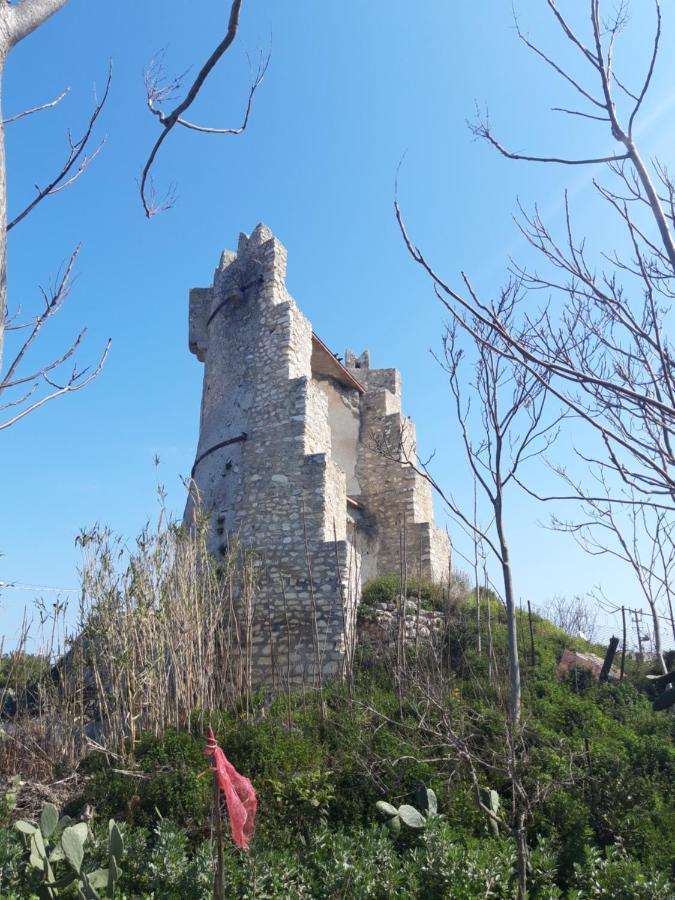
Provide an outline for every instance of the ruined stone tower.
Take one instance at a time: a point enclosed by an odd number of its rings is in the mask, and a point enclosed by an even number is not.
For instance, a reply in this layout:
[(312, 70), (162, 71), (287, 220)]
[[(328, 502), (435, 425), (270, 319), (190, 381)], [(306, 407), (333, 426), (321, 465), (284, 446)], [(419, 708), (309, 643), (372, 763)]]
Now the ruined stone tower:
[[(265, 225), (258, 225), (250, 237), (241, 234), (237, 253), (224, 250), (211, 287), (190, 291), (189, 346), (205, 367), (198, 448), (192, 474), (195, 489), (185, 512), (189, 521), (195, 494), (210, 516), (211, 549), (218, 553), (233, 535), (264, 558), (251, 629), (253, 677), (258, 684), (282, 683), (284, 676), (311, 684), (317, 675), (317, 649), (323, 677), (339, 674), (349, 657), (361, 584), (375, 575), (401, 572), (403, 534), (409, 572), (442, 581), (448, 578), (449, 548), (448, 535), (434, 524), (431, 489), (427, 482), (400, 460), (400, 443), (415, 443), (414, 426), (402, 413), (400, 375), (395, 369), (371, 369), (367, 352), (357, 358), (348, 350), (343, 364), (321, 341), (286, 289), (286, 250)], [(384, 438), (389, 449), (385, 456), (374, 448)]]

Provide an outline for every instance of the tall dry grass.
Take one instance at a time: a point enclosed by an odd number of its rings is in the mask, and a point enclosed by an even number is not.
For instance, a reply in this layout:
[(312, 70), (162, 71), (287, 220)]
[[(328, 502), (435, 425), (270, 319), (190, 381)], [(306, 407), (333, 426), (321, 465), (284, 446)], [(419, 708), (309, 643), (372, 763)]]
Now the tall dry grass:
[[(0, 656), (0, 774), (20, 772), (27, 777), (47, 778), (60, 768), (71, 768), (90, 747), (102, 747), (110, 754), (128, 757), (140, 732), (189, 727), (196, 711), (206, 717), (213, 710), (250, 705), (251, 665), (247, 637), (252, 616), (257, 566), (252, 556), (235, 543), (216, 560), (207, 550), (208, 524), (204, 518), (189, 530), (161, 517), (157, 526), (145, 528), (131, 549), (107, 529), (97, 527), (78, 536), (83, 553), (82, 588), (76, 624), (66, 630), (67, 611), (61, 604), (40, 614), (38, 622), (25, 620), (15, 650)], [(39, 631), (37, 652), (28, 652), (36, 639), (33, 630)]]

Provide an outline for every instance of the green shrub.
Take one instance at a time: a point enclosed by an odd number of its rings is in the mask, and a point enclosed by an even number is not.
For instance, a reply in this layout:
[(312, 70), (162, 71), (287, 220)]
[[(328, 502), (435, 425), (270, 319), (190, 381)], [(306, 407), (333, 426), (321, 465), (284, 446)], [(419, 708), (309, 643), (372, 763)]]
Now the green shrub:
[(400, 577), (392, 575), (390, 576), (381, 576), (371, 579), (365, 583), (362, 589), (361, 598), (361, 605), (371, 607), (378, 603), (393, 603), (397, 602), (400, 596)]
[(583, 863), (586, 857), (587, 848), (592, 841), (593, 834), (590, 824), (590, 809), (580, 798), (573, 797), (561, 789), (553, 792), (544, 805), (538, 812), (535, 819), (535, 827), (540, 834), (546, 835), (555, 848), (558, 883), (561, 887), (566, 887), (571, 883), (576, 866)]
[(7, 826), (2, 826), (0, 830), (0, 897), (6, 898), (19, 897), (16, 893), (12, 894), (12, 889), (22, 881), (28, 894), (31, 889), (37, 890), (38, 884), (37, 879), (31, 872), (29, 877), (22, 878), (22, 874), (25, 868), (24, 863), (25, 850), (19, 834)]
[(638, 861), (629, 857), (621, 846), (615, 846), (608, 849), (604, 857), (596, 848), (589, 848), (585, 862), (575, 866), (574, 888), (569, 895), (569, 900), (673, 900), (673, 886), (664, 875), (652, 872), (646, 873)]
[(308, 834), (311, 829), (327, 819), (329, 809), (336, 797), (332, 782), (331, 773), (318, 769), (294, 774), (286, 778), (267, 778), (262, 788), (263, 796), (268, 799), (269, 806), (273, 807), (275, 816), (288, 828)]
[(467, 838), (459, 840), (448, 825), (440, 819), (430, 823), (424, 834), (423, 846), (412, 851), (406, 867), (417, 875), (418, 891), (414, 896), (428, 898), (432, 900), (461, 900), (488, 896), (505, 900), (515, 896), (514, 882), (515, 874), (515, 849), (509, 841)]
[(173, 819), (191, 828), (202, 829), (208, 818), (211, 800), (211, 779), (206, 775), (209, 765), (203, 754), (203, 742), (190, 734), (169, 729), (162, 736), (142, 735), (137, 744), (135, 754), (139, 771), (127, 774), (113, 771), (106, 767), (96, 772), (85, 788), (84, 799), (93, 805), (101, 815), (122, 816), (128, 821), (152, 827), (156, 821), (158, 812), (163, 817)]
[[(370, 579), (363, 587), (361, 597), (361, 605), (366, 609), (372, 608), (375, 604), (382, 603), (394, 604), (398, 603), (401, 592), (401, 581), (399, 576), (393, 575), (386, 575)], [(421, 608), (427, 610), (443, 608), (448, 597), (448, 589), (446, 585), (434, 583), (428, 579), (413, 577), (406, 582), (406, 595), (407, 599), (417, 602), (418, 598), (421, 602)]]

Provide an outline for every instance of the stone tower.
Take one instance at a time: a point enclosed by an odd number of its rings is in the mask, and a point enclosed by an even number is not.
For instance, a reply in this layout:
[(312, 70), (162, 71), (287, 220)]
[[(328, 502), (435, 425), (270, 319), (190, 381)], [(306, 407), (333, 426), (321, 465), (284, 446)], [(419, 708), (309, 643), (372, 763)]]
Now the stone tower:
[[(430, 485), (400, 459), (400, 443), (414, 443), (414, 425), (402, 415), (400, 375), (395, 369), (371, 369), (367, 352), (357, 358), (348, 350), (343, 364), (321, 341), (286, 289), (286, 250), (265, 225), (259, 225), (250, 236), (241, 234), (237, 252), (224, 251), (211, 286), (190, 291), (189, 346), (205, 367), (198, 448), (192, 474), (194, 493), (210, 516), (210, 546), (217, 554), (233, 535), (264, 558), (251, 631), (253, 677), (257, 684), (280, 684), (284, 676), (311, 684), (317, 675), (317, 659), (323, 678), (339, 674), (349, 657), (361, 584), (374, 575), (400, 573), (402, 537), (404, 533), (409, 570), (441, 582), (448, 578), (449, 544), (447, 534), (435, 526)], [(384, 455), (374, 448), (383, 439), (392, 451)], [(191, 497), (185, 515), (189, 522), (193, 510)]]

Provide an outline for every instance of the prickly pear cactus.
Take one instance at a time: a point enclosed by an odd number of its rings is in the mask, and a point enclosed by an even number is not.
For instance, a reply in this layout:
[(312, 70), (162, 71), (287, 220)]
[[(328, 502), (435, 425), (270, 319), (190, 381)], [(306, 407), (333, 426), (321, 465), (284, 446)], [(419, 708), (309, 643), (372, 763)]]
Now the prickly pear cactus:
[(426, 826), (428, 819), (437, 815), (437, 799), (435, 793), (423, 785), (419, 785), (416, 794), (416, 801), (424, 812), (420, 812), (416, 807), (406, 804), (396, 807), (385, 801), (378, 801), (375, 805), (378, 812), (385, 820), (385, 825), (393, 835), (401, 834), (402, 826), (414, 832), (422, 831)]
[(438, 805), (436, 793), (431, 789), (426, 787), (423, 783), (418, 783), (416, 790), (416, 805), (428, 819), (438, 815)]
[[(86, 900), (99, 900), (103, 897), (114, 898), (116, 887), (120, 874), (120, 863), (123, 852), (123, 842), (121, 832), (114, 820), (110, 820), (108, 830), (108, 868), (87, 872), (83, 870), (85, 847), (90, 835), (87, 824), (83, 822), (73, 824), (71, 819), (66, 816), (60, 818), (57, 808), (48, 802), (43, 808), (38, 826), (26, 821), (18, 821), (15, 827), (24, 837), (29, 855), (29, 865), (38, 871), (41, 882), (40, 897), (50, 899), (58, 896), (73, 886), (77, 885), (77, 896)], [(60, 877), (55, 878), (54, 867), (56, 863), (67, 863), (70, 870)]]
[(499, 795), (496, 791), (489, 788), (480, 788), (480, 795), (481, 803), (489, 810), (488, 821), (493, 834), (497, 837), (499, 836), (499, 824), (496, 818), (499, 814), (500, 804), (500, 800)]
[(45, 803), (41, 814), (39, 826), (23, 820), (16, 822), (15, 827), (23, 836), (29, 853), (29, 865), (38, 872), (42, 883), (41, 896), (49, 898), (57, 896), (58, 889), (69, 886), (77, 877), (72, 873), (56, 881), (52, 865), (66, 858), (62, 845), (63, 837), (71, 827), (72, 820), (66, 816), (60, 818), (55, 804)]

